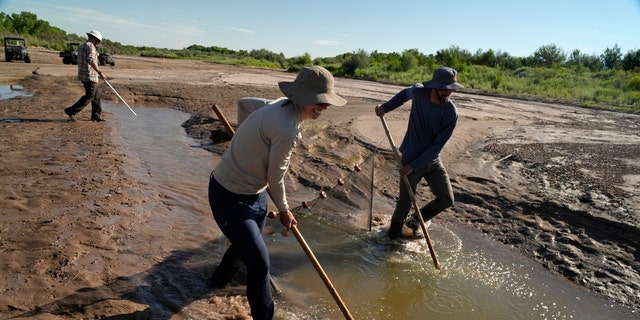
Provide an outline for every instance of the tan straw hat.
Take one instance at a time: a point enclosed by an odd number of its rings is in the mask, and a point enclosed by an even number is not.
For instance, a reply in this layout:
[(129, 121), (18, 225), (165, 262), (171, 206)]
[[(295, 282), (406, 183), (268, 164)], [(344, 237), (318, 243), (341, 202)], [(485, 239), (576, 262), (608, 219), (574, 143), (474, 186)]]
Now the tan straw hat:
[(334, 79), (332, 74), (324, 68), (319, 66), (311, 66), (309, 67), (303, 67), (296, 78), (294, 82), (279, 82), (279, 88), (284, 93), (287, 98), (300, 105), (329, 104), (337, 106), (343, 106), (348, 102), (334, 92)]

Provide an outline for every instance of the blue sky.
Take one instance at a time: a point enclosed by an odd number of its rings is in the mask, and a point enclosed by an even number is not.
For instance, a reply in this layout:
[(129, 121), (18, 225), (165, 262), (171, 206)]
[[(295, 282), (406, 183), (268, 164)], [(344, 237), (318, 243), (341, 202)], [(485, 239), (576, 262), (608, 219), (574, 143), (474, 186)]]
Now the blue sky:
[(567, 52), (578, 49), (583, 53), (600, 55), (604, 50), (617, 44), (623, 53), (640, 49), (640, 0), (587, 1), (583, 0), (484, 0), (432, 1), (326, 0), (321, 1), (287, 0), (260, 1), (252, 0), (156, 0), (150, 1), (124, 0), (0, 0), (0, 11), (9, 14), (27, 11), (68, 32), (84, 36), (87, 31), (95, 29), (101, 32), (105, 38), (129, 45), (180, 49), (193, 44), (224, 47), (235, 50), (265, 49), (277, 53), (282, 53), (288, 58), (308, 53), (313, 57), (330, 57), (359, 50), (385, 52), (401, 52), (407, 49), (416, 49), (425, 54), (435, 54), (438, 50), (456, 46), (474, 53), (479, 49), (506, 52), (513, 56), (525, 57), (531, 55), (541, 46), (555, 44)]

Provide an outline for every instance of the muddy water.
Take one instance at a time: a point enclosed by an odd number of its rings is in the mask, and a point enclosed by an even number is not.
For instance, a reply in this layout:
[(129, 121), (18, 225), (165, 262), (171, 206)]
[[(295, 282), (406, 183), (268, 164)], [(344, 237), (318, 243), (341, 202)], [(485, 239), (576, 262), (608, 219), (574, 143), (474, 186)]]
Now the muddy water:
[(9, 99), (21, 96), (32, 96), (20, 85), (0, 85), (0, 100), (1, 100)]
[[(507, 248), (463, 226), (433, 224), (429, 231), (443, 269), (436, 270), (423, 240), (391, 241), (384, 235), (384, 230), (357, 228), (331, 213), (324, 214), (320, 205), (310, 213), (298, 213), (299, 229), (350, 313), (357, 319), (636, 319), (624, 310), (546, 271), (531, 261), (515, 254)], [(206, 319), (211, 312), (211, 304), (203, 303), (212, 293), (204, 281), (223, 253), (226, 243), (211, 217), (206, 196), (209, 173), (219, 157), (197, 147), (199, 143), (186, 137), (180, 125), (189, 115), (171, 109), (135, 107), (139, 116), (135, 117), (125, 108), (106, 105), (105, 110), (113, 114), (108, 124), (118, 128), (129, 157), (137, 164), (131, 173), (145, 181), (144, 190), (157, 199), (158, 203), (147, 203), (140, 210), (152, 210), (138, 242), (131, 250), (156, 262), (140, 275), (135, 300), (149, 305), (156, 317), (164, 319)], [(270, 220), (265, 238), (270, 251), (273, 278), (282, 291), (276, 298), (279, 319), (340, 319), (344, 317), (337, 303), (293, 235), (283, 236), (276, 220)], [(298, 190), (288, 195), (292, 202), (309, 198), (312, 193), (306, 190)], [(389, 212), (392, 204), (375, 202), (373, 212)]]

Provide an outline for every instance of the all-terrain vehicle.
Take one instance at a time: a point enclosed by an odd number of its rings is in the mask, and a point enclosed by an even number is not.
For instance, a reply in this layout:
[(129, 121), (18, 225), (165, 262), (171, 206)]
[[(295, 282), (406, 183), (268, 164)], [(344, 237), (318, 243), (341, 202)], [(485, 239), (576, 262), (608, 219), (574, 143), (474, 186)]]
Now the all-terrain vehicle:
[(69, 42), (66, 50), (60, 51), (59, 55), (62, 59), (63, 64), (70, 64), (77, 65), (77, 57), (78, 53), (77, 50), (80, 43), (76, 42)]
[(99, 65), (109, 65), (113, 67), (115, 64), (114, 60), (111, 54), (107, 52), (104, 51), (104, 48), (100, 47), (98, 47), (99, 57), (98, 55)]
[(24, 38), (16, 37), (4, 37), (5, 62), (10, 62), (14, 60), (22, 60), (26, 63), (31, 63), (31, 59), (28, 51), (26, 41)]
[[(62, 57), (62, 63), (67, 64), (77, 65), (78, 53), (78, 48), (81, 43), (75, 42), (70, 42), (65, 50), (60, 52), (58, 56)], [(96, 47), (99, 53), (98, 58), (98, 62), (100, 66), (104, 65), (108, 65), (112, 66), (116, 65), (111, 54), (104, 51), (104, 48), (100, 47)]]

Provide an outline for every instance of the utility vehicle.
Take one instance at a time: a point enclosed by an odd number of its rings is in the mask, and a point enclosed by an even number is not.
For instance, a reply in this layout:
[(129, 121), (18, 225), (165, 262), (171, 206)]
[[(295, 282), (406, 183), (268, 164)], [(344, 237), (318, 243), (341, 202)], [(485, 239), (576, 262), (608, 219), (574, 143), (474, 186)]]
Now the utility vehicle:
[(18, 60), (23, 61), (26, 63), (31, 63), (31, 59), (27, 48), (26, 39), (19, 37), (4, 37), (4, 41), (5, 61), (10, 62), (14, 60)]

